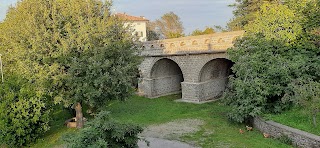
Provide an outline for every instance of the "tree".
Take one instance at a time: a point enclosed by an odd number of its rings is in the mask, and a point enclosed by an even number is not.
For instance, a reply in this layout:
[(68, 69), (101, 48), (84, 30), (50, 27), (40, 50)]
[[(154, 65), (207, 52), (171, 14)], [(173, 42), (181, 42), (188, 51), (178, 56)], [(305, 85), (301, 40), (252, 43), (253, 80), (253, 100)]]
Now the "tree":
[[(234, 48), (228, 50), (229, 57), (235, 63), (232, 69), (235, 75), (231, 76), (228, 90), (225, 95), (226, 103), (234, 108), (229, 115), (230, 119), (239, 122), (243, 122), (248, 118), (256, 116), (266, 112), (279, 113), (304, 99), (296, 93), (310, 91), (305, 93), (309, 95), (316, 93), (319, 81), (319, 60), (319, 48), (314, 43), (308, 30), (304, 24), (307, 17), (303, 12), (309, 9), (303, 3), (298, 5), (299, 9), (293, 9), (291, 5), (275, 4), (266, 4), (262, 5), (254, 20), (244, 27), (248, 30), (243, 39), (236, 42)], [(302, 85), (308, 88), (297, 91), (296, 87), (301, 89)], [(317, 5), (312, 5), (313, 10)], [(297, 82), (309, 82), (307, 83), (295, 83)]]
[(155, 26), (154, 29), (155, 29), (154, 31), (158, 33), (165, 38), (176, 38), (184, 36), (183, 31), (184, 30), (183, 25), (181, 21), (179, 16), (172, 12), (170, 12), (165, 14), (160, 18), (162, 19), (158, 19), (154, 22), (153, 22)]
[(93, 108), (98, 108), (104, 105), (108, 100), (115, 99), (125, 100), (132, 92), (131, 82), (138, 64), (139, 60), (137, 53), (139, 52), (137, 47), (133, 42), (132, 35), (125, 30), (121, 21), (111, 15), (110, 8), (112, 4), (108, 1), (103, 2), (96, 0), (62, 0), (58, 1), (36, 0), (25, 0), (19, 2), (8, 11), (6, 18), (0, 26), (0, 38), (1, 42), (0, 51), (4, 55), (5, 73), (19, 73), (21, 77), (26, 79), (25, 83), (30, 83), (35, 86), (36, 95), (44, 96), (48, 100), (44, 103), (63, 103), (66, 105), (75, 104), (77, 110), (78, 128), (82, 128), (81, 107), (82, 103), (86, 103)]
[(207, 34), (211, 34), (215, 33), (215, 30), (211, 27), (207, 27), (202, 31), (198, 29), (194, 30), (191, 34), (191, 36), (202, 35)]
[(260, 10), (260, 6), (264, 4), (265, 3), (279, 3), (282, 1), (280, 0), (236, 0), (236, 3), (235, 3), (229, 6), (232, 7), (236, 8), (235, 9), (233, 12), (234, 16), (234, 18), (230, 20), (230, 21), (227, 25), (228, 29), (233, 31), (242, 30), (245, 28), (243, 27), (249, 23), (249, 22), (254, 20), (255, 18), (255, 17), (254, 13), (258, 12)]
[(159, 40), (160, 38), (160, 34), (158, 33), (157, 32), (156, 28), (155, 23), (151, 22), (148, 22), (146, 26), (147, 36), (147, 40), (150, 41), (155, 40)]
[(296, 41), (298, 36), (300, 36), (302, 32), (301, 19), (302, 21), (301, 15), (294, 10), (289, 8), (288, 6), (281, 4), (265, 4), (260, 7), (260, 11), (254, 14), (255, 20), (254, 20), (244, 27), (248, 36), (256, 34), (261, 34), (263, 35), (265, 39), (269, 40), (274, 39), (280, 39), (287, 43), (292, 43)]

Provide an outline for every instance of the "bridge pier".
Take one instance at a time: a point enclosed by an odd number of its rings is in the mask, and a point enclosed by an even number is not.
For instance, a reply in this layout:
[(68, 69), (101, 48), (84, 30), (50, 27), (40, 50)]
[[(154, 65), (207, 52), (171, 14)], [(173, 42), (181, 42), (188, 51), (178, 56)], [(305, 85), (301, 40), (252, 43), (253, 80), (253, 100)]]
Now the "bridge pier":
[(139, 81), (138, 85), (139, 91), (138, 93), (149, 98), (154, 98), (167, 95), (179, 93), (181, 92), (181, 84), (180, 84), (183, 79), (181, 75), (172, 75), (170, 76), (163, 77), (157, 78), (140, 78)]
[(225, 88), (228, 78), (224, 78), (220, 77), (222, 78), (217, 78), (209, 81), (203, 82), (193, 83), (195, 82), (183, 82), (181, 83), (182, 87), (182, 100), (188, 102), (202, 102), (215, 99), (221, 96)]

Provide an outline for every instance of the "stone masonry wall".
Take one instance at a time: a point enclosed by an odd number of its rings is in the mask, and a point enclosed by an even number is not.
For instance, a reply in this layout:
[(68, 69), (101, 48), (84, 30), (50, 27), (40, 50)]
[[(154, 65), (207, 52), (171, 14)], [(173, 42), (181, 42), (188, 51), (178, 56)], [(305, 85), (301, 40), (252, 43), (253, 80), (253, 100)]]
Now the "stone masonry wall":
[(185, 82), (181, 83), (182, 89), (182, 99), (189, 102), (198, 102), (212, 100), (222, 95), (223, 91), (225, 90), (225, 86), (227, 79), (228, 78), (224, 78), (220, 77), (215, 79), (203, 82), (197, 83), (191, 83)]
[(153, 79), (153, 85), (152, 96), (156, 97), (179, 92), (181, 91), (181, 87), (182, 75), (174, 75), (170, 76)]
[(320, 136), (319, 136), (312, 134), (296, 129), (277, 123), (273, 121), (266, 121), (260, 118), (261, 117), (256, 117), (255, 119), (254, 117), (253, 123), (254, 127), (258, 129), (262, 132), (270, 134), (273, 137), (279, 137), (283, 135), (285, 135), (292, 139), (294, 145), (305, 148), (319, 148), (320, 146)]

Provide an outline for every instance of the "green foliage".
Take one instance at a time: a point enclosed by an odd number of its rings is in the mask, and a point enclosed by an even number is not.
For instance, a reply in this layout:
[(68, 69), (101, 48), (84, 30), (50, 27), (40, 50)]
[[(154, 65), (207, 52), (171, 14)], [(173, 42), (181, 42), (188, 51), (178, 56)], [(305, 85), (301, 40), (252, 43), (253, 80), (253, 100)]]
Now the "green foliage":
[[(47, 109), (54, 103), (62, 103), (67, 106), (78, 101), (88, 104), (93, 107), (98, 107), (107, 101), (113, 99), (126, 99), (132, 92), (131, 84), (132, 80), (136, 73), (136, 69), (139, 62), (138, 53), (138, 49), (134, 43), (130, 32), (127, 32), (123, 26), (122, 22), (110, 14), (111, 3), (108, 1), (103, 2), (99, 0), (61, 0), (57, 1), (37, 0), (24, 0), (18, 2), (15, 7), (10, 8), (4, 21), (0, 25), (0, 52), (3, 56), (5, 79), (11, 74), (17, 73), (24, 83), (12, 84), (14, 86), (22, 85), (24, 89), (30, 87), (28, 99), (18, 96), (16, 102), (27, 104), (29, 101), (40, 102), (37, 106), (41, 107), (40, 113), (31, 111), (26, 105), (22, 107), (31, 114), (47, 114), (42, 103), (46, 103)], [(30, 127), (26, 124), (24, 130), (33, 130), (37, 125)], [(22, 92), (16, 91), (10, 95), (20, 96)], [(18, 111), (15, 118), (19, 116)]]
[(98, 147), (104, 148), (107, 147), (138, 147), (137, 143), (139, 139), (138, 137), (138, 133), (141, 133), (143, 129), (138, 126), (130, 124), (122, 124), (110, 118), (109, 112), (101, 111), (95, 118), (95, 119), (90, 122), (82, 129), (76, 134), (70, 134), (65, 137), (65, 141), (67, 142), (67, 147), (77, 148)]
[(291, 43), (295, 42), (300, 35), (301, 35), (302, 31), (301, 21), (302, 19), (297, 12), (293, 10), (288, 8), (288, 6), (280, 4), (263, 4), (260, 8), (260, 10), (256, 13), (255, 14), (255, 19), (247, 25), (245, 27), (246, 32), (247, 36), (248, 36), (256, 34), (261, 34), (263, 35), (265, 39), (269, 40), (273, 39), (282, 40), (286, 43)]
[(25, 146), (30, 143), (33, 142), (48, 130), (49, 130), (49, 109), (46, 105), (44, 95), (40, 94), (36, 94), (36, 92), (33, 85), (26, 83), (26, 79), (21, 78), (15, 74), (16, 75), (7, 76), (5, 83), (0, 84), (1, 89), (0, 90), (0, 129), (0, 142), (7, 145), (11, 147)]
[(198, 29), (194, 30), (191, 34), (191, 36), (202, 35), (207, 34), (211, 34), (215, 33), (215, 30), (214, 29), (210, 27), (207, 27), (202, 31)]
[(231, 77), (229, 84), (230, 90), (225, 96), (227, 104), (233, 106), (232, 112), (230, 114), (230, 118), (239, 122), (244, 122), (245, 119), (250, 117), (255, 116), (267, 111), (276, 112), (280, 112), (291, 104), (282, 99), (287, 93), (287, 86), (291, 79), (294, 78), (294, 72), (289, 69), (301, 69), (305, 63), (304, 59), (297, 57), (290, 57), (285, 54), (291, 49), (285, 46), (282, 42), (275, 41), (268, 41), (261, 37), (257, 37), (255, 38), (245, 38), (237, 42), (234, 49), (228, 51), (231, 60), (235, 62), (232, 68), (233, 72), (235, 72), (235, 76)]
[[(239, 122), (243, 122), (248, 118), (253, 117), (268, 112), (278, 113), (299, 102), (304, 99), (299, 93), (304, 94), (313, 94), (318, 90), (315, 85), (310, 86), (309, 83), (319, 83), (319, 47), (315, 44), (313, 35), (308, 30), (308, 26), (304, 25), (309, 19), (307, 14), (302, 14), (306, 9), (317, 10), (313, 7), (306, 8), (313, 2), (309, 0), (309, 3), (293, 4), (288, 5), (276, 4), (266, 4), (262, 5), (260, 10), (256, 14), (256, 19), (248, 24), (245, 28), (248, 28), (244, 38), (238, 41), (233, 48), (228, 51), (231, 60), (235, 63), (232, 69), (235, 75), (231, 77), (229, 89), (225, 96), (227, 104), (231, 105), (233, 109), (229, 116), (233, 120)], [(309, 89), (304, 89), (306, 87)]]
[[(3, 53), (7, 71), (17, 71), (24, 74), (22, 76), (36, 83), (42, 91), (47, 92), (55, 101), (55, 103), (63, 102), (66, 104), (74, 103), (74, 101), (81, 101), (88, 102), (92, 105), (98, 105), (110, 99), (117, 99), (121, 97), (125, 98), (131, 90), (130, 83), (135, 75), (135, 70), (139, 62), (137, 54), (138, 50), (134, 44), (130, 33), (126, 32), (121, 21), (110, 15), (109, 9), (112, 3), (93, 0), (88, 1), (82, 0), (63, 0), (59, 1), (33, 0), (27, 0), (18, 2), (17, 6), (10, 9), (5, 20), (0, 26), (2, 35), (0, 37), (4, 42), (0, 48)], [(36, 8), (32, 7), (36, 4)]]
[(305, 110), (309, 110), (308, 111), (311, 115), (313, 118), (313, 124), (315, 128), (317, 126), (316, 119), (317, 115), (320, 111), (320, 82), (316, 82), (309, 79), (300, 79), (290, 85), (293, 87), (294, 91), (294, 99), (298, 100), (296, 102), (305, 107)]
[(261, 6), (262, 5), (266, 3), (278, 3), (282, 1), (280, 0), (236, 0), (236, 3), (235, 3), (229, 6), (232, 7), (236, 8), (235, 9), (233, 12), (234, 16), (234, 18), (230, 20), (230, 21), (227, 25), (228, 29), (234, 31), (239, 30), (243, 30), (246, 25), (250, 22), (254, 20), (255, 20), (255, 13), (259, 11)]

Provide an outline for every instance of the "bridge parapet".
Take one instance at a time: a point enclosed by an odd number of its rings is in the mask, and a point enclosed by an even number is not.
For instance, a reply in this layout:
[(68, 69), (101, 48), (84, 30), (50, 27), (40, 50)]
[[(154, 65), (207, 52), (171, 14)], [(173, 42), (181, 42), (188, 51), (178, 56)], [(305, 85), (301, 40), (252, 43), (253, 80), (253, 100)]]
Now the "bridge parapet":
[(218, 33), (207, 35), (191, 36), (179, 38), (159, 40), (153, 41), (148, 41), (143, 43), (143, 47), (144, 49), (141, 54), (143, 56), (151, 56), (177, 54), (199, 53), (206, 52), (224, 52), (229, 48), (233, 46), (234, 41), (238, 38), (242, 37), (244, 33), (244, 31), (233, 31), (235, 32), (230, 32)]

